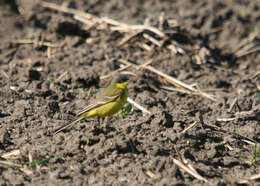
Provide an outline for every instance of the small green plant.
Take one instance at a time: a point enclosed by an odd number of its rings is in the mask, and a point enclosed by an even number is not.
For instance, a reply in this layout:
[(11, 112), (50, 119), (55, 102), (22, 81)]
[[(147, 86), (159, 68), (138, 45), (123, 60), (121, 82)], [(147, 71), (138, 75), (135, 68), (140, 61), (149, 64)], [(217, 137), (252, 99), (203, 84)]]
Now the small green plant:
[(119, 117), (122, 119), (126, 118), (126, 116), (132, 113), (133, 106), (131, 105), (133, 104), (128, 103), (125, 107), (121, 109), (119, 113)]
[(32, 162), (25, 162), (24, 165), (25, 165), (29, 168), (35, 168), (38, 164), (38, 166), (45, 165), (51, 161), (59, 159), (59, 157), (51, 157), (53, 158), (49, 158), (45, 159)]
[(139, 19), (137, 19), (136, 22), (138, 24), (143, 24), (143, 20)]
[(95, 95), (95, 93), (91, 91), (89, 95), (91, 97)]
[(150, 20), (151, 19), (155, 18), (154, 12), (152, 11), (147, 11), (146, 14), (146, 18), (147, 16)]
[(237, 147), (241, 150), (249, 152), (251, 155), (248, 157), (246, 157), (242, 158), (242, 160), (251, 164), (253, 164), (257, 162), (259, 159), (260, 161), (260, 148), (258, 148), (256, 144), (252, 147), (254, 148), (248, 148), (241, 146)]
[(260, 161), (260, 149), (259, 147), (258, 149), (256, 144), (252, 150), (252, 155), (251, 162), (254, 163), (258, 161), (259, 159)]
[(77, 93), (81, 94), (85, 93), (84, 92), (83, 88), (78, 88), (76, 89)]
[(258, 93), (258, 101), (260, 104), (260, 93)]
[(194, 54), (192, 57), (191, 55), (191, 59), (193, 63), (197, 63), (197, 60)]
[(54, 77), (50, 77), (49, 80), (51, 84), (54, 83), (55, 83), (55, 78)]

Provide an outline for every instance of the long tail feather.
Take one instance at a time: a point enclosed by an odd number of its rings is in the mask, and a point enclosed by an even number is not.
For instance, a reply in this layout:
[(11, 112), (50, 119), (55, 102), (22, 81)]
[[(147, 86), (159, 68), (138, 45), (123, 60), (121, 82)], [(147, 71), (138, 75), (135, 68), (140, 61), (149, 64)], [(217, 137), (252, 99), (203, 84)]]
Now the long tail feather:
[(78, 117), (78, 118), (71, 122), (59, 128), (54, 131), (54, 134), (56, 134), (71, 126), (77, 122), (83, 119), (85, 117)]

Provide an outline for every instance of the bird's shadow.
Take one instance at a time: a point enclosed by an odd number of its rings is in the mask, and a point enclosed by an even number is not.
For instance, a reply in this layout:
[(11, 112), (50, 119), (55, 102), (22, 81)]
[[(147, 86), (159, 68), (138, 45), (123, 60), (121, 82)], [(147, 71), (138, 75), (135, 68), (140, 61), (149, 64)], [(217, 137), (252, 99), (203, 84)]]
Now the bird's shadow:
[(98, 135), (102, 134), (106, 135), (112, 132), (118, 131), (116, 129), (116, 128), (106, 125), (104, 126), (94, 126), (91, 132), (92, 132), (94, 136), (100, 136)]

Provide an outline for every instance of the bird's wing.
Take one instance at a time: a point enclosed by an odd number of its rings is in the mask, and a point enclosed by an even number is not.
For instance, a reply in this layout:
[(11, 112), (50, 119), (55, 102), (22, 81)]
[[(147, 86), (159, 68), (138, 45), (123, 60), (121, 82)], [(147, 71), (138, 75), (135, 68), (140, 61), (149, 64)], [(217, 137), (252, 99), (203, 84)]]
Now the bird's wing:
[(97, 98), (93, 103), (84, 108), (81, 112), (77, 114), (77, 117), (84, 113), (89, 111), (90, 110), (98, 107), (110, 102), (114, 101), (119, 97), (122, 95), (123, 90), (115, 87), (110, 86), (103, 92)]

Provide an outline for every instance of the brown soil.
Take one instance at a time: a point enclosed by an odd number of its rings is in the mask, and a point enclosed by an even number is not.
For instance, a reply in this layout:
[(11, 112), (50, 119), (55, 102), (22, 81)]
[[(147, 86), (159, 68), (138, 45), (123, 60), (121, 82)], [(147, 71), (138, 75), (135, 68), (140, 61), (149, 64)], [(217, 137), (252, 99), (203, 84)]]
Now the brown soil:
[[(0, 185), (9, 185), (144, 185), (234, 185), (251, 176), (260, 173), (260, 155), (253, 160), (255, 146), (247, 141), (250, 140), (260, 144), (260, 101), (259, 78), (254, 74), (260, 71), (260, 53), (256, 52), (240, 57), (238, 51), (243, 50), (238, 46), (248, 39), (251, 43), (259, 42), (260, 30), (260, 4), (258, 0), (194, 1), (166, 1), (162, 0), (146, 1), (135, 0), (131, 1), (104, 1), (100, 0), (80, 1), (68, 0), (68, 6), (99, 16), (106, 16), (130, 24), (142, 23), (148, 16), (153, 24), (163, 10), (167, 18), (176, 18), (180, 26), (178, 33), (172, 36), (178, 45), (190, 51), (183, 55), (174, 55), (165, 48), (158, 49), (152, 54), (130, 43), (118, 48), (118, 43), (122, 37), (119, 33), (107, 29), (86, 31), (83, 24), (77, 21), (70, 15), (44, 8), (28, 0), (3, 0), (0, 4), (0, 143), (0, 155), (16, 150), (20, 152), (16, 157), (0, 158)], [(172, 86), (152, 72), (129, 70), (138, 74), (138, 78), (132, 78), (129, 83), (129, 97), (152, 112), (150, 116), (142, 114), (140, 110), (136, 109), (124, 119), (112, 116), (107, 127), (97, 119), (85, 120), (70, 128), (56, 135), (51, 134), (54, 129), (72, 120), (74, 115), (91, 101), (98, 92), (110, 82), (99, 78), (119, 68), (118, 59), (128, 59), (137, 64), (141, 64), (154, 57), (153, 67), (188, 84), (196, 84), (200, 89), (216, 96), (217, 100), (213, 101), (201, 96), (165, 90), (161, 86)], [(208, 183), (198, 180), (173, 163), (172, 157), (179, 160), (178, 153), (187, 160)], [(40, 39), (44, 34), (44, 40), (61, 46), (50, 50), (44, 46), (38, 47), (32, 44), (17, 44), (10, 42), (19, 39)], [(194, 60), (192, 51), (205, 47), (210, 53), (206, 62), (199, 64)], [(190, 129), (183, 135), (177, 135), (195, 121), (199, 122), (195, 127)], [(235, 118), (231, 121), (218, 121), (219, 118)], [(84, 42), (89, 38), (98, 38), (93, 43)], [(233, 108), (229, 110), (235, 97), (237, 101)], [(248, 184), (260, 184), (256, 179)], [(64, 1), (57, 0), (51, 2), (59, 4)], [(28, 165), (31, 160), (36, 166)], [(80, 94), (79, 87), (85, 92)], [(48, 50), (52, 55), (48, 57)], [(9, 165), (2, 163), (9, 161)]]

